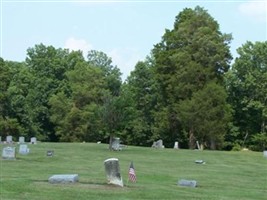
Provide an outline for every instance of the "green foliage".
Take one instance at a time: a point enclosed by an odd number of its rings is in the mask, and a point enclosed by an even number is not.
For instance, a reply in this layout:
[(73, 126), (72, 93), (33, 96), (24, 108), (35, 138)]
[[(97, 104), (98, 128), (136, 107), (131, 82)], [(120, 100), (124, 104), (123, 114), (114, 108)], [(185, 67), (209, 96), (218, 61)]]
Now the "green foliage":
[[(249, 140), (251, 144), (255, 144), (255, 139), (254, 135), (258, 133), (266, 134), (266, 121), (267, 117), (266, 113), (267, 107), (267, 62), (266, 58), (267, 54), (267, 42), (258, 42), (254, 43), (248, 42), (237, 50), (240, 56), (236, 59), (231, 70), (229, 72), (226, 77), (226, 81), (227, 89), (229, 96), (229, 101), (233, 107), (234, 113), (234, 125), (240, 128), (240, 134), (233, 138), (235, 139), (240, 139), (246, 135), (248, 135)], [(263, 148), (259, 146), (259, 150)], [(246, 145), (250, 145), (249, 143)]]
[[(158, 108), (160, 115), (156, 113), (155, 128), (163, 132), (158, 134), (163, 138), (172, 138), (172, 143), (177, 137), (181, 137), (181, 130), (184, 129), (188, 131), (188, 139), (190, 148), (194, 148), (196, 135), (202, 132), (200, 139), (204, 142), (214, 143), (213, 145), (207, 145), (215, 149), (215, 142), (219, 144), (226, 132), (225, 128), (228, 122), (226, 115), (228, 108), (225, 102), (226, 95), (219, 95), (224, 93), (221, 88), (224, 73), (228, 71), (231, 58), (229, 47), (229, 43), (231, 39), (231, 35), (222, 34), (219, 30), (219, 25), (203, 8), (197, 7), (194, 9), (184, 9), (176, 18), (173, 30), (167, 30), (162, 38), (161, 43), (157, 44), (153, 50), (153, 54), (155, 58), (155, 77), (158, 84), (159, 93), (162, 97), (158, 100), (159, 107)], [(214, 85), (219, 85), (216, 87), (210, 88), (210, 82)], [(205, 106), (204, 101), (211, 104)], [(205, 138), (204, 133), (210, 135)], [(218, 101), (215, 106), (213, 101)], [(211, 91), (215, 89), (214, 95)], [(223, 109), (220, 114), (219, 109)]]
[(5, 61), (0, 57), (0, 129), (2, 137), (11, 134), (16, 137), (20, 135), (28, 137), (37, 136), (39, 140), (56, 142), (61, 141), (67, 142), (80, 141), (107, 141), (115, 136), (121, 137), (123, 143), (135, 145), (151, 146), (152, 142), (159, 139), (163, 139), (165, 147), (173, 147), (174, 141), (179, 141), (180, 148), (194, 148), (198, 140), (205, 148), (230, 150), (248, 147), (254, 150), (261, 150), (266, 148), (267, 90), (267, 42), (247, 42), (237, 50), (239, 55), (230, 70), (230, 62), (232, 58), (229, 48), (232, 38), (231, 34), (221, 33), (219, 23), (203, 8), (198, 6), (193, 9), (187, 8), (178, 14), (175, 19), (173, 29), (165, 31), (161, 41), (153, 47), (150, 57), (138, 62), (126, 81), (122, 83), (120, 70), (104, 52), (93, 50), (89, 51), (86, 60), (81, 52), (47, 46), (42, 43), (28, 49), (25, 62)]

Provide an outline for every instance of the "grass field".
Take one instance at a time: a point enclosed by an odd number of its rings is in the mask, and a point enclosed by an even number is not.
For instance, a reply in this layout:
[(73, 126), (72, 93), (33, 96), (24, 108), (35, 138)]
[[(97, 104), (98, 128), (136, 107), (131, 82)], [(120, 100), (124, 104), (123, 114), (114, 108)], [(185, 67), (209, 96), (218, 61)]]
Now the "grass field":
[[(1, 160), (0, 167), (0, 200), (81, 200), (94, 199), (99, 200), (156, 199), (217, 200), (267, 200), (267, 159), (263, 157), (263, 153), (247, 151), (237, 152), (209, 151), (162, 149), (155, 149), (129, 146), (122, 151), (116, 152), (109, 151), (107, 144), (77, 143), (39, 143), (35, 145), (28, 144), (31, 153), (27, 155), (21, 155), (17, 154), (17, 160)], [(113, 157), (118, 158), (120, 163), (121, 173), (124, 181), (125, 187), (121, 188), (107, 185), (103, 161)], [(48, 178), (55, 174), (79, 174), (79, 182), (72, 184), (52, 184), (48, 183)], [(137, 183), (127, 183), (128, 175), (128, 169), (131, 161), (133, 161), (137, 178)], [(177, 181), (181, 179), (193, 179), (197, 181), (198, 187), (194, 188), (178, 186)], [(51, 149), (55, 151), (54, 157), (47, 157), (46, 152)], [(207, 164), (195, 164), (194, 160), (204, 160)], [(1, 150), (5, 145), (1, 144)]]

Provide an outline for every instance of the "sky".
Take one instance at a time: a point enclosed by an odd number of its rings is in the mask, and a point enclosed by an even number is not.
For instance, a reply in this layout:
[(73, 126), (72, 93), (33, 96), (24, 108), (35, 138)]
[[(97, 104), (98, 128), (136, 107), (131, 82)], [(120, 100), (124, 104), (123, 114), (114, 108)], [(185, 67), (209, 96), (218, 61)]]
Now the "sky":
[(113, 64), (121, 69), (123, 81), (133, 71), (135, 66), (138, 61), (142, 61), (149, 55), (155, 44), (159, 43), (166, 29), (173, 29), (175, 18), (184, 8), (194, 8), (198, 5), (205, 8), (208, 12), (219, 24), (221, 33), (232, 33), (233, 39), (230, 50), (234, 58), (238, 56), (235, 50), (247, 41), (267, 41), (267, 0), (198, 0), (174, 0), (170, 1), (150, 0), (119, 0), (115, 1), (109, 0), (100, 0), (98, 1), (84, 0), (0, 0), (0, 55), (4, 60), (23, 61), (27, 58), (27, 49), (33, 47), (37, 44), (51, 45), (57, 48), (66, 48), (72, 50), (82, 50), (85, 56), (89, 50), (97, 50), (105, 53), (112, 58)]

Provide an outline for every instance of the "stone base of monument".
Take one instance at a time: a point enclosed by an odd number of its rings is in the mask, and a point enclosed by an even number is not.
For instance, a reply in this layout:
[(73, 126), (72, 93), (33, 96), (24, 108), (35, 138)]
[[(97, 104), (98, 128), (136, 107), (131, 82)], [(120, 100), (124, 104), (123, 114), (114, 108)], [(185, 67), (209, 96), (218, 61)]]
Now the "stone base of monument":
[(63, 184), (68, 183), (73, 183), (78, 182), (79, 179), (78, 174), (61, 174), (57, 175), (54, 175), (52, 176), (48, 179), (49, 183), (65, 183)]
[(182, 179), (178, 181), (178, 185), (182, 186), (193, 187), (197, 187), (197, 182), (194, 180), (188, 180)]

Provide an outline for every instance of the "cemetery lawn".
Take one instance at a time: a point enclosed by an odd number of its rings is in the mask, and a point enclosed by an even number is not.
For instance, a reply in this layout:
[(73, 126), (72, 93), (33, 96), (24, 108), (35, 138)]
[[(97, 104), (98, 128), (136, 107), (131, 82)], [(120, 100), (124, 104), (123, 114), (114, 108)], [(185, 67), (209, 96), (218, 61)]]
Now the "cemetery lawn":
[[(85, 200), (90, 199), (101, 200), (154, 199), (216, 200), (267, 200), (267, 159), (263, 157), (263, 152), (242, 151), (238, 152), (208, 151), (163, 149), (159, 149), (129, 146), (121, 151), (108, 151), (108, 144), (76, 143), (39, 143), (36, 145), (29, 144), (30, 152), (28, 155), (23, 155), (17, 154), (17, 160), (5, 160), (1, 159), (0, 168), (0, 200)], [(106, 184), (106, 178), (104, 166), (104, 160), (109, 158), (118, 158), (122, 177), (124, 181), (125, 187), (117, 187)], [(48, 183), (48, 178), (55, 174), (79, 174), (79, 182), (71, 184), (52, 184)], [(127, 182), (129, 165), (133, 161), (137, 178), (137, 183)], [(198, 187), (194, 188), (179, 186), (176, 183), (181, 179), (196, 180)], [(54, 150), (54, 157), (48, 157), (46, 155), (47, 150)], [(207, 164), (196, 164), (194, 160), (204, 160)], [(5, 145), (1, 144), (1, 150)]]

